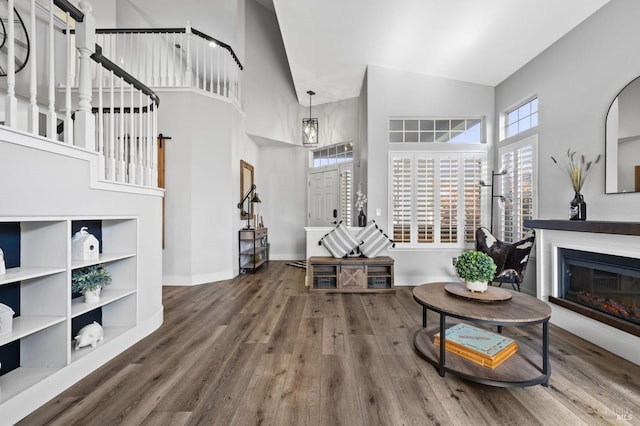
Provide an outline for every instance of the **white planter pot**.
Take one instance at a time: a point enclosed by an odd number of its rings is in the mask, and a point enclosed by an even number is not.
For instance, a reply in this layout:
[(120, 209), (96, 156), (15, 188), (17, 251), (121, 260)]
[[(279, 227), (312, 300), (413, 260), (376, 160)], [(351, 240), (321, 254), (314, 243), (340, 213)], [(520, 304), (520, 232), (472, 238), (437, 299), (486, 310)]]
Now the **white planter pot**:
[(90, 303), (91, 302), (96, 302), (100, 300), (101, 287), (96, 288), (98, 289), (92, 290), (88, 290), (83, 293), (84, 298), (84, 302)]
[(465, 280), (465, 286), (469, 291), (474, 292), (480, 292), (482, 293), (486, 291), (488, 287), (488, 282), (486, 281), (473, 281)]

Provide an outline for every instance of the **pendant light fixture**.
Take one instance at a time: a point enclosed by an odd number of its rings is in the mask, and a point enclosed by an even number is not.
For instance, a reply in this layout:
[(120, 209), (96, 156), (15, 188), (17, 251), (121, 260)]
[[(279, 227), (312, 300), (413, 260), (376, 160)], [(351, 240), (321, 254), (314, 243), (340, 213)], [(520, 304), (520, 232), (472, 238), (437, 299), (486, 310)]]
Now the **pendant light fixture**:
[(318, 119), (311, 116), (311, 100), (313, 95), (316, 93), (310, 90), (306, 92), (308, 93), (310, 98), (309, 105), (309, 118), (303, 118), (303, 146), (316, 146), (319, 140), (318, 135)]

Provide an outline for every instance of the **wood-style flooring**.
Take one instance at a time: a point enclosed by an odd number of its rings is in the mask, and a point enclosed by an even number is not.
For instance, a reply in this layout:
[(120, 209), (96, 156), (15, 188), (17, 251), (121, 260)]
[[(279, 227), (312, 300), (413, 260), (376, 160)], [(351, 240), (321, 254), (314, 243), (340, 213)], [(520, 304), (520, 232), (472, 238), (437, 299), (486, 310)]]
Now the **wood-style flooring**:
[[(165, 322), (160, 329), (72, 387), (20, 422), (25, 425), (246, 425), (557, 425), (640, 424), (640, 367), (551, 325), (551, 372), (550, 387), (495, 388), (468, 382), (449, 375), (442, 379), (433, 367), (415, 353), (412, 337), (421, 324), (422, 308), (413, 300), (411, 287), (397, 287), (397, 294), (309, 294), (304, 285), (305, 270), (272, 261), (255, 275), (244, 275), (228, 281), (192, 287), (165, 287), (164, 295)], [(515, 329), (505, 327), (505, 333), (519, 333), (523, 340), (539, 345), (540, 326)]]

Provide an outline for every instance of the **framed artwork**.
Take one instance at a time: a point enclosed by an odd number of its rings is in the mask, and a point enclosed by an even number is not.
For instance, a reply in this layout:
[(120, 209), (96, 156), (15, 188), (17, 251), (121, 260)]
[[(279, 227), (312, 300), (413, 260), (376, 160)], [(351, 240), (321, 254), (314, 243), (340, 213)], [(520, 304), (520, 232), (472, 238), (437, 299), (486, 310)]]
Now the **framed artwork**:
[[(240, 160), (240, 201), (242, 201), (243, 197), (250, 191), (251, 187), (254, 183), (254, 167), (250, 164), (244, 161), (245, 160)], [(248, 220), (253, 219), (253, 207), (252, 203), (248, 203), (249, 205), (249, 215), (244, 215), (242, 208), (240, 214), (242, 220)]]

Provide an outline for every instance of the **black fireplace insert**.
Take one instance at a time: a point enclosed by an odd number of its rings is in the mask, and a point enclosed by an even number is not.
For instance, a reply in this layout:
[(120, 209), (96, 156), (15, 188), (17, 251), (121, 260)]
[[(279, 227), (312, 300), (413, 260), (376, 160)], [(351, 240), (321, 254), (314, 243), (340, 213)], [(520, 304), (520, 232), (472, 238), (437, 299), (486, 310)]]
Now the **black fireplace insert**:
[[(640, 325), (640, 259), (614, 255), (563, 248), (558, 248), (558, 283), (559, 287), (558, 298), (603, 314), (634, 325)], [(597, 314), (589, 316), (595, 319), (600, 319)]]

